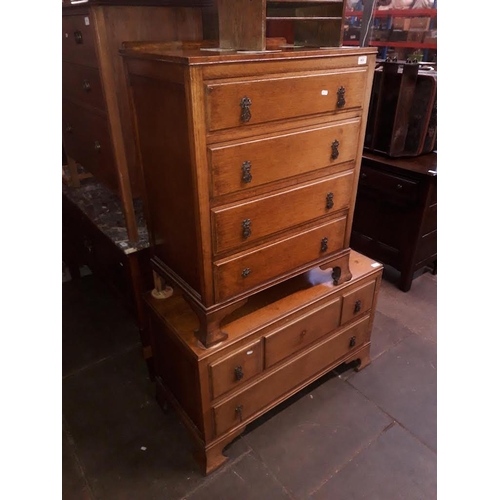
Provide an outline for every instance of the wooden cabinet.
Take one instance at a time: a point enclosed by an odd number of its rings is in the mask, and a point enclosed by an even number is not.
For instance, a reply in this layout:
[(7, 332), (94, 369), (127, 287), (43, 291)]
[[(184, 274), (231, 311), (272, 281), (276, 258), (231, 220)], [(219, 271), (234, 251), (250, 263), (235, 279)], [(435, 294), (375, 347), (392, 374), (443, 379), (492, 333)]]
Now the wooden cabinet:
[(120, 51), (125, 60), (145, 182), (145, 193), (152, 250), (152, 264), (158, 282), (181, 288), (200, 321), (196, 334), (203, 345), (209, 346), (226, 339), (227, 334), (220, 321), (256, 293), (318, 266), (332, 269), (333, 281), (338, 285), (350, 279), (349, 244), (361, 152), (374, 69), (374, 49), (287, 49), (255, 54), (242, 51), (222, 51), (212, 48), (163, 44), (128, 44)]
[(76, 162), (82, 166), (96, 178), (120, 197), (130, 241), (138, 241), (137, 225), (133, 207), (133, 198), (140, 196), (142, 191), (142, 183), (125, 80), (125, 72), (118, 51), (123, 41), (178, 40), (200, 40), (202, 36), (202, 19), (201, 6), (209, 2), (160, 0), (147, 2), (147, 6), (138, 1), (91, 1), (85, 2), (63, 2), (62, 13), (62, 87), (63, 91), (62, 122), (62, 136), (73, 186), (79, 186)]
[(353, 251), (350, 255), (351, 280), (341, 285), (333, 286), (329, 272), (316, 268), (252, 296), (243, 308), (229, 317), (225, 327), (228, 336), (226, 340), (208, 349), (202, 346), (194, 334), (198, 319), (184, 298), (181, 288), (174, 287), (173, 294), (168, 300), (156, 300), (150, 296), (146, 298), (155, 372), (157, 376), (157, 397), (162, 407), (166, 400), (178, 413), (198, 446), (195, 455), (203, 471), (209, 474), (227, 459), (222, 453), (223, 448), (242, 432), (247, 424), (340, 364), (358, 360), (358, 370), (369, 363), (370, 337), (382, 273), (382, 265)]
[(437, 155), (433, 153), (411, 158), (389, 158), (385, 156), (364, 152), (352, 230), (351, 247), (400, 271), (399, 289), (409, 291), (415, 271), (425, 267), (432, 267), (434, 274), (437, 269)]

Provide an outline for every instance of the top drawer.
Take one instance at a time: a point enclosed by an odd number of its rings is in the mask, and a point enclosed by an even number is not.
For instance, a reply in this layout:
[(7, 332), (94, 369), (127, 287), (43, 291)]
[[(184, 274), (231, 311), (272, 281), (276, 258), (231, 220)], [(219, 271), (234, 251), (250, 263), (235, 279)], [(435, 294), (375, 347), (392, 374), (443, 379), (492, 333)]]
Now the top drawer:
[(72, 62), (94, 67), (98, 67), (98, 63), (97, 58), (94, 41), (94, 30), (91, 21), (90, 15), (70, 15), (62, 17), (62, 57), (63, 61)]
[(329, 113), (333, 114), (339, 111), (361, 108), (364, 100), (367, 75), (367, 68), (339, 70), (334, 73), (287, 76), (235, 82), (213, 83), (206, 83), (207, 107), (207, 129), (213, 131), (311, 115)]

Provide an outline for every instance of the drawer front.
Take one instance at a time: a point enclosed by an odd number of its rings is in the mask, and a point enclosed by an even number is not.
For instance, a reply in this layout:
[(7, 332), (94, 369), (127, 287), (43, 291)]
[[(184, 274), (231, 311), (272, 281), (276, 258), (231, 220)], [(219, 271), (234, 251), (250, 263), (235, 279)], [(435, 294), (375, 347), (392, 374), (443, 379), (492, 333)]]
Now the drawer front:
[(275, 364), (293, 354), (303, 349), (323, 336), (336, 329), (340, 323), (341, 301), (339, 297), (331, 303), (306, 315), (280, 329), (265, 336), (265, 367), (267, 368)]
[(213, 408), (216, 434), (220, 435), (240, 424), (245, 422), (261, 411), (266, 409), (289, 393), (329, 367), (335, 367), (335, 361), (340, 359), (369, 341), (369, 316), (358, 323), (326, 340), (313, 349), (296, 358), (279, 370), (240, 393)]
[(214, 282), (216, 299), (220, 301), (266, 283), (270, 279), (276, 278), (294, 269), (301, 267), (344, 248), (344, 239), (346, 227), (346, 217), (344, 216), (322, 225), (277, 242), (246, 253), (237, 257), (214, 263)]
[(388, 196), (388, 201), (411, 203), (416, 201), (418, 197), (418, 181), (403, 178), (362, 165), (359, 183), (359, 187), (366, 187)]
[(94, 33), (94, 28), (92, 25), (92, 20), (90, 13), (85, 15), (68, 15), (62, 17), (62, 60), (94, 67), (98, 68), (98, 62), (95, 48)]
[(62, 62), (62, 84), (63, 96), (67, 98), (104, 111), (106, 110), (100, 77), (98, 69), (65, 62)]
[(323, 114), (335, 114), (340, 111), (362, 108), (367, 77), (367, 69), (343, 69), (334, 73), (297, 76), (288, 76), (255, 80), (206, 84), (208, 130), (213, 131), (312, 115)]
[(263, 185), (330, 166), (355, 160), (357, 153), (360, 126), (359, 119), (342, 122), (311, 130), (285, 133), (281, 135), (223, 146), (209, 146), (209, 154), (212, 176), (212, 196), (218, 196)]
[(62, 126), (63, 137), (66, 153), (102, 182), (115, 191), (118, 189), (110, 135), (106, 117), (83, 108), (63, 99), (62, 108), (63, 121)]
[(423, 222), (422, 233), (423, 236), (437, 229), (437, 203), (431, 207), (427, 209)]
[(245, 383), (254, 376), (262, 371), (262, 346), (261, 339), (244, 347), (228, 356), (209, 365), (211, 380), (213, 398), (216, 398), (237, 386)]
[(217, 253), (237, 248), (247, 243), (257, 241), (261, 238), (349, 207), (352, 193), (354, 174), (352, 170), (345, 173), (330, 177), (317, 182), (307, 184), (255, 200), (212, 211), (212, 216), (214, 231), (214, 252)]
[(375, 280), (367, 284), (350, 292), (343, 294), (343, 299), (341, 321), (342, 326), (353, 319), (353, 318), (360, 317), (371, 308), (375, 290)]
[(437, 230), (435, 230), (422, 237), (418, 243), (418, 247), (415, 258), (415, 262), (418, 263), (437, 255)]

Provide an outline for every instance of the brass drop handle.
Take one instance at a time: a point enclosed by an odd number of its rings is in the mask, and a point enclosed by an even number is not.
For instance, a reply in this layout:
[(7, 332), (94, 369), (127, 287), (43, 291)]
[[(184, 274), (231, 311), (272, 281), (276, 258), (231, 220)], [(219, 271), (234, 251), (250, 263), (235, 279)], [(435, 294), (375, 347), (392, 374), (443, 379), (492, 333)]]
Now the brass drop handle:
[(240, 117), (242, 122), (249, 122), (251, 118), (250, 105), (251, 107), (252, 102), (250, 98), (246, 96), (245, 96), (241, 99), (240, 103), (241, 111), (241, 115)]
[(243, 231), (242, 233), (243, 239), (246, 239), (250, 237), (251, 233), (251, 219), (246, 219), (242, 221), (242, 227)]
[(239, 405), (235, 408), (235, 412), (238, 414), (240, 422), (242, 421), (242, 417), (243, 405)]
[(101, 150), (101, 146), (99, 142), (99, 141), (96, 140), (94, 143), (94, 147), (95, 151), (99, 153)]
[(90, 83), (86, 80), (83, 80), (82, 85), (83, 90), (87, 92), (89, 92), (91, 89)]
[(337, 93), (337, 108), (342, 108), (344, 107), (346, 103), (345, 98), (345, 94), (346, 90), (345, 87), (341, 86), (338, 90)]
[(334, 199), (334, 195), (332, 192), (328, 192), (326, 196), (326, 208), (329, 209), (333, 208), (334, 204), (333, 197)]
[(356, 337), (354, 336), (353, 335), (350, 339), (349, 343), (349, 347), (351, 348), (355, 346), (356, 344)]
[(72, 133), (73, 129), (73, 127), (68, 123), (66, 126), (65, 131), (68, 133)]
[(362, 304), (361, 300), (358, 300), (355, 302), (354, 313), (356, 313), (360, 312)]
[(242, 366), (237, 366), (234, 370), (236, 380), (239, 381), (243, 378), (244, 374)]
[(83, 36), (81, 32), (81, 31), (78, 30), (74, 32), (74, 38), (76, 43), (78, 44), (82, 44), (83, 42)]
[(340, 144), (338, 140), (336, 140), (332, 143), (331, 148), (332, 150), (331, 159), (334, 160), (338, 159), (339, 155), (339, 151), (338, 149)]
[(245, 183), (250, 183), (252, 180), (252, 175), (250, 171), (252, 166), (250, 161), (244, 161), (242, 165), (242, 182)]
[(249, 268), (245, 268), (242, 272), (242, 277), (245, 278), (249, 276), (251, 272), (251, 269)]
[(321, 240), (321, 252), (326, 252), (328, 249), (328, 239), (329, 238), (325, 237)]

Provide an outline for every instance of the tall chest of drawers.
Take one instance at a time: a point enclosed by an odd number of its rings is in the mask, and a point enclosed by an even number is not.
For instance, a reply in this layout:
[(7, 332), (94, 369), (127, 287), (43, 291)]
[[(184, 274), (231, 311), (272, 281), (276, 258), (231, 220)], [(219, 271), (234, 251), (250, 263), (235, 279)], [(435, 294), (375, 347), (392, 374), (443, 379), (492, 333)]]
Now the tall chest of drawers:
[(375, 60), (375, 50), (370, 48), (310, 49), (279, 50), (256, 53), (193, 49), (172, 49), (161, 44), (135, 44), (120, 51), (126, 62), (130, 92), (145, 183), (145, 199), (152, 254), (152, 263), (159, 289), (165, 284), (178, 287), (198, 317), (197, 337), (206, 348), (228, 338), (221, 323), (227, 315), (240, 308), (255, 294), (318, 266), (331, 271), (333, 283), (338, 286), (352, 278), (349, 268), (349, 243), (362, 147)]

